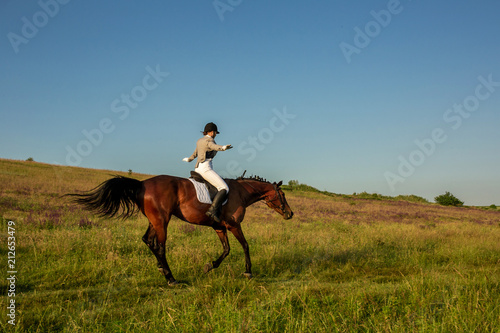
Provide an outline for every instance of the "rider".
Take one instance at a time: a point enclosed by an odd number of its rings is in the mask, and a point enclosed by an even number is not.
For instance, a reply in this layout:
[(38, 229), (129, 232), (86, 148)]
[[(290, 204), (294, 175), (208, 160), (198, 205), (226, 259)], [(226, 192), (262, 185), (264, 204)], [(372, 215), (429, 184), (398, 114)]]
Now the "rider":
[(218, 191), (213, 200), (212, 205), (205, 214), (217, 222), (221, 222), (220, 217), (220, 212), (222, 204), (225, 200), (229, 191), (229, 188), (223, 179), (213, 170), (212, 161), (218, 151), (224, 151), (233, 148), (231, 145), (226, 145), (222, 146), (215, 143), (214, 139), (219, 132), (215, 123), (211, 122), (206, 124), (203, 134), (204, 136), (197, 141), (194, 153), (189, 157), (182, 159), (186, 162), (190, 162), (197, 157), (197, 163), (195, 168), (195, 172), (199, 173), (204, 179), (217, 188)]

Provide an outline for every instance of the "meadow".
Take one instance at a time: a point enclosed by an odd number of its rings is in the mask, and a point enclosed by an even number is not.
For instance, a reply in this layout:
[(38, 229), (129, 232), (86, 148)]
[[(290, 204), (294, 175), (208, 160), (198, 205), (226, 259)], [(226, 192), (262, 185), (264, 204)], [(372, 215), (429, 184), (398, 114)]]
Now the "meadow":
[[(230, 235), (231, 252), (219, 268), (204, 275), (202, 266), (218, 257), (223, 248), (212, 228), (194, 226), (173, 218), (168, 230), (167, 258), (174, 275), (181, 284), (170, 288), (156, 268), (156, 259), (141, 239), (149, 224), (144, 216), (138, 215), (126, 220), (97, 218), (60, 195), (90, 189), (114, 175), (128, 173), (48, 165), (40, 163), (0, 159), (0, 206), (2, 271), (0, 281), (2, 303), (0, 330), (7, 332), (282, 332), (500, 332), (500, 211), (466, 207), (444, 207), (436, 204), (387, 199), (379, 200), (298, 190), (286, 190), (287, 201), (295, 214), (292, 220), (284, 220), (261, 202), (250, 206), (242, 228), (250, 246), (254, 277), (249, 280), (240, 275), (244, 270), (244, 252), (234, 237)], [(7, 263), (10, 220), (15, 226), (15, 296), (10, 298)], [(15, 326), (9, 323), (7, 304), (15, 298)], [(142, 180), (151, 176), (133, 173), (129, 176)]]

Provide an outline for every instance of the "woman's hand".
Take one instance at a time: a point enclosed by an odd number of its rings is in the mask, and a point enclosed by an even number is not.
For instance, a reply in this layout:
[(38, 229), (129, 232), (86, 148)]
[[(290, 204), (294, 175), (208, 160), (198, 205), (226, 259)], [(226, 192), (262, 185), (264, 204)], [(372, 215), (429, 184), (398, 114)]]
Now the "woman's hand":
[(224, 150), (232, 149), (233, 148), (232, 145), (227, 145), (223, 146)]

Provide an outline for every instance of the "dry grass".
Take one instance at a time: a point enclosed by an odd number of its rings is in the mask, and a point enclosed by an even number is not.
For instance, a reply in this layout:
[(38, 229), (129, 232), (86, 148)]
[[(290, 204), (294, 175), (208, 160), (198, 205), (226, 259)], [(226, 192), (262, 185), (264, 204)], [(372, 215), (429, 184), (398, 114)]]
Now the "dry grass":
[[(217, 237), (210, 228), (193, 226), (174, 219), (170, 225), (167, 247), (167, 257), (174, 274), (184, 284), (170, 289), (155, 268), (155, 259), (141, 240), (148, 221), (140, 215), (124, 221), (98, 219), (61, 198), (61, 194), (92, 188), (118, 172), (61, 167), (29, 162), (0, 160), (0, 215), (2, 223), (2, 240), (7, 234), (7, 220), (16, 221), (16, 258), (19, 272), (16, 287), (18, 326), (10, 327), (2, 315), (1, 328), (8, 331), (69, 332), (149, 331), (194, 332), (401, 332), (417, 331), (456, 332), (497, 332), (500, 328), (500, 309), (498, 303), (500, 292), (500, 212), (468, 208), (457, 208), (402, 201), (371, 200), (306, 192), (287, 192), (287, 199), (295, 214), (293, 220), (285, 221), (260, 202), (249, 208), (243, 228), (250, 246), (255, 277), (250, 281), (241, 277), (244, 265), (243, 250), (231, 236), (231, 253), (218, 270), (202, 274), (203, 264), (216, 258), (222, 249)], [(5, 280), (1, 278), (2, 299), (7, 300)], [(150, 176), (133, 174), (140, 180)], [(6, 257), (5, 242), (0, 253)]]

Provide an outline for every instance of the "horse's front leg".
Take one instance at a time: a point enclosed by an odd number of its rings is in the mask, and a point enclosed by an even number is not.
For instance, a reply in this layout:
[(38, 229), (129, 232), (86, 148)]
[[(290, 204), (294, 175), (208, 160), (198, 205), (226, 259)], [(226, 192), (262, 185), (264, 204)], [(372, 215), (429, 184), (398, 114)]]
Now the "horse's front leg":
[(224, 259), (229, 254), (230, 250), (230, 248), (227, 235), (227, 230), (226, 228), (222, 226), (218, 227), (219, 226), (213, 226), (213, 227), (217, 234), (218, 235), (223, 247), (223, 252), (219, 258), (211, 263), (207, 263), (204, 268), (204, 272), (207, 273), (213, 269), (219, 267), (221, 263)]
[(231, 229), (230, 230), (236, 238), (239, 241), (243, 248), (245, 256), (246, 270), (243, 274), (244, 276), (248, 278), (252, 278), (251, 267), (251, 262), (248, 243), (247, 242), (245, 238), (241, 229), (241, 227), (238, 223), (238, 226)]

